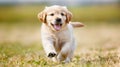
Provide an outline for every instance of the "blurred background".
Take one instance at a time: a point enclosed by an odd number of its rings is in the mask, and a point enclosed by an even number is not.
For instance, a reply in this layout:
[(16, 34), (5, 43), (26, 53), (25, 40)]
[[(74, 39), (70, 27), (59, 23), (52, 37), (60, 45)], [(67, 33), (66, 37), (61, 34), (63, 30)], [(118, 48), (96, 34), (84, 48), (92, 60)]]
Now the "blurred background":
[[(43, 10), (45, 6), (58, 5), (67, 6), (69, 10), (73, 13), (73, 16), (72, 21), (78, 21), (83, 22), (86, 26), (87, 27), (92, 26), (90, 25), (98, 26), (102, 24), (107, 26), (111, 25), (115, 26), (120, 24), (120, 1), (118, 0), (73, 0), (75, 1), (67, 0), (0, 0), (0, 42), (5, 42), (17, 41), (22, 40), (26, 42), (33, 42), (41, 40), (38, 38), (40, 37), (39, 35), (40, 33), (38, 31), (41, 23), (40, 22), (37, 17), (37, 14)], [(32, 41), (29, 41), (30, 40)]]
[[(42, 54), (43, 49), (41, 45), (40, 32), (41, 21), (38, 20), (37, 15), (37, 14), (43, 10), (45, 6), (58, 5), (67, 6), (67, 7), (73, 14), (72, 22), (73, 21), (78, 21), (83, 23), (84, 25), (85, 23), (85, 27), (77, 29), (74, 30), (75, 35), (78, 45), (78, 47), (75, 54), (81, 56), (82, 50), (85, 54), (85, 50), (87, 53), (87, 50), (99, 50), (98, 52), (104, 50), (102, 51), (118, 50), (120, 49), (120, 1), (118, 0), (0, 0), (0, 61), (1, 59), (0, 64), (4, 61), (8, 60), (8, 58), (13, 56), (16, 55), (27, 53), (34, 51), (40, 51)], [(118, 52), (118, 54), (120, 54), (119, 50)]]

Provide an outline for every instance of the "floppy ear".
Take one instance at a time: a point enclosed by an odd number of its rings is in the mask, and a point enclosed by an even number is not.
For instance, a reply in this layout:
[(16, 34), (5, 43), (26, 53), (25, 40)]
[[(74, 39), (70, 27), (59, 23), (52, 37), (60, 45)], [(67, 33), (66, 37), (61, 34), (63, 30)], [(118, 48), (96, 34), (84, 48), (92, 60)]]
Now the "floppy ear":
[(46, 23), (46, 12), (44, 11), (40, 12), (38, 15), (38, 19), (45, 23)]
[(69, 23), (69, 21), (70, 21), (72, 17), (72, 13), (69, 11), (67, 11), (66, 18), (66, 22)]

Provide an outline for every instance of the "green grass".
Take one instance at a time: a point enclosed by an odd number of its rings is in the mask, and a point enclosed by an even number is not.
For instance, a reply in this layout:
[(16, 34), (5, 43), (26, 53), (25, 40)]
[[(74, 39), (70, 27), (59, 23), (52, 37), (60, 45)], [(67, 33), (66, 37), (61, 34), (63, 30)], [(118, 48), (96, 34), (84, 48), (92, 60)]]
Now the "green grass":
[(119, 32), (120, 25), (113, 25), (107, 24), (91, 26), (87, 26), (83, 28), (78, 29), (74, 29), (74, 33), (78, 44), (76, 49), (75, 52), (72, 62), (66, 64), (62, 63), (56, 63), (51, 61), (46, 57), (45, 53), (41, 44), (40, 34), (39, 25), (30, 25), (24, 24), (26, 25), (19, 23), (21, 24), (15, 24), (11, 25), (7, 24), (2, 24), (0, 27), (0, 63), (0, 67), (30, 67), (28, 66), (37, 67), (119, 67), (120, 61), (120, 41), (119, 43), (120, 37), (120, 30)]
[[(1, 44), (0, 45), (0, 66), (3, 67), (14, 67), (18, 66), (23, 67), (30, 66), (34, 67), (38, 66), (45, 67), (50, 67), (48, 66), (53, 67), (53, 66), (58, 67), (69, 67), (67, 66), (72, 67), (106, 67), (113, 66), (111, 67), (119, 66), (120, 60), (120, 55), (119, 57), (117, 51), (113, 50), (109, 51), (110, 50), (106, 51), (92, 50), (88, 48), (89, 49), (85, 49), (89, 51), (84, 53), (79, 52), (82, 54), (78, 55), (75, 55), (72, 61), (72, 62), (66, 64), (62, 63), (55, 63), (49, 60), (45, 57), (45, 53), (42, 51), (44, 50), (40, 48), (42, 47), (35, 44), (31, 46), (32, 45), (27, 46), (23, 46), (23, 44), (13, 43), (3, 43)], [(80, 47), (79, 49), (81, 49)]]

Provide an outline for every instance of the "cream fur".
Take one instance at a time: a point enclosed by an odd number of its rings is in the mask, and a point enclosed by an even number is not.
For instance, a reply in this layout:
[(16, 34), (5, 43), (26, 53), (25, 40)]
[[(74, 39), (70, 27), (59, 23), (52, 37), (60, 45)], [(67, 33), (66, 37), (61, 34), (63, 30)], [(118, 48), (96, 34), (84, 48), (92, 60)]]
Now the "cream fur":
[[(70, 62), (73, 56), (76, 45), (75, 39), (73, 33), (73, 27), (81, 27), (84, 25), (82, 24), (78, 24), (80, 23), (75, 24), (74, 22), (74, 24), (70, 23), (71, 17), (72, 17), (72, 13), (68, 11), (66, 7), (62, 6), (61, 6), (53, 5), (55, 6), (46, 7), (42, 12), (38, 14), (38, 18), (42, 21), (43, 21), (41, 28), (41, 32), (42, 42), (44, 49), (48, 57), (50, 54), (50, 58), (54, 61), (58, 61), (59, 62), (64, 61), (66, 64), (66, 62)], [(62, 19), (61, 20), (62, 25), (60, 30), (56, 31), (52, 25), (51, 26), (51, 22), (53, 24), (57, 23), (55, 21), (56, 17), (57, 19), (58, 17)], [(51, 16), (51, 13), (55, 15)], [(65, 14), (61, 16), (61, 13)]]

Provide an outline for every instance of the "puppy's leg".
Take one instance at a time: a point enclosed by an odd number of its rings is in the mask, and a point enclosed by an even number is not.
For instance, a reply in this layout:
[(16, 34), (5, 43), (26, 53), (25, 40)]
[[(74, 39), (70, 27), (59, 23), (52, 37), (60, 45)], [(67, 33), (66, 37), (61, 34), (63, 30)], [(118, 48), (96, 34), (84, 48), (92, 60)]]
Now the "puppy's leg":
[(69, 49), (70, 52), (69, 52), (67, 57), (65, 61), (66, 62), (68, 62), (70, 60), (71, 61), (73, 57), (74, 52), (76, 47), (76, 43), (74, 39), (70, 48), (69, 47), (70, 51)]
[(70, 50), (64, 62), (67, 63), (71, 61), (73, 56), (74, 50)]
[(44, 40), (43, 42), (43, 46), (46, 53), (49, 58), (55, 57), (56, 55), (57, 54), (55, 49), (54, 46), (53, 42), (49, 40)]
[(74, 44), (73, 44), (70, 42), (65, 44), (64, 45), (61, 50), (57, 57), (57, 59), (59, 62), (64, 60), (65, 63), (70, 62), (73, 55), (74, 48)]

